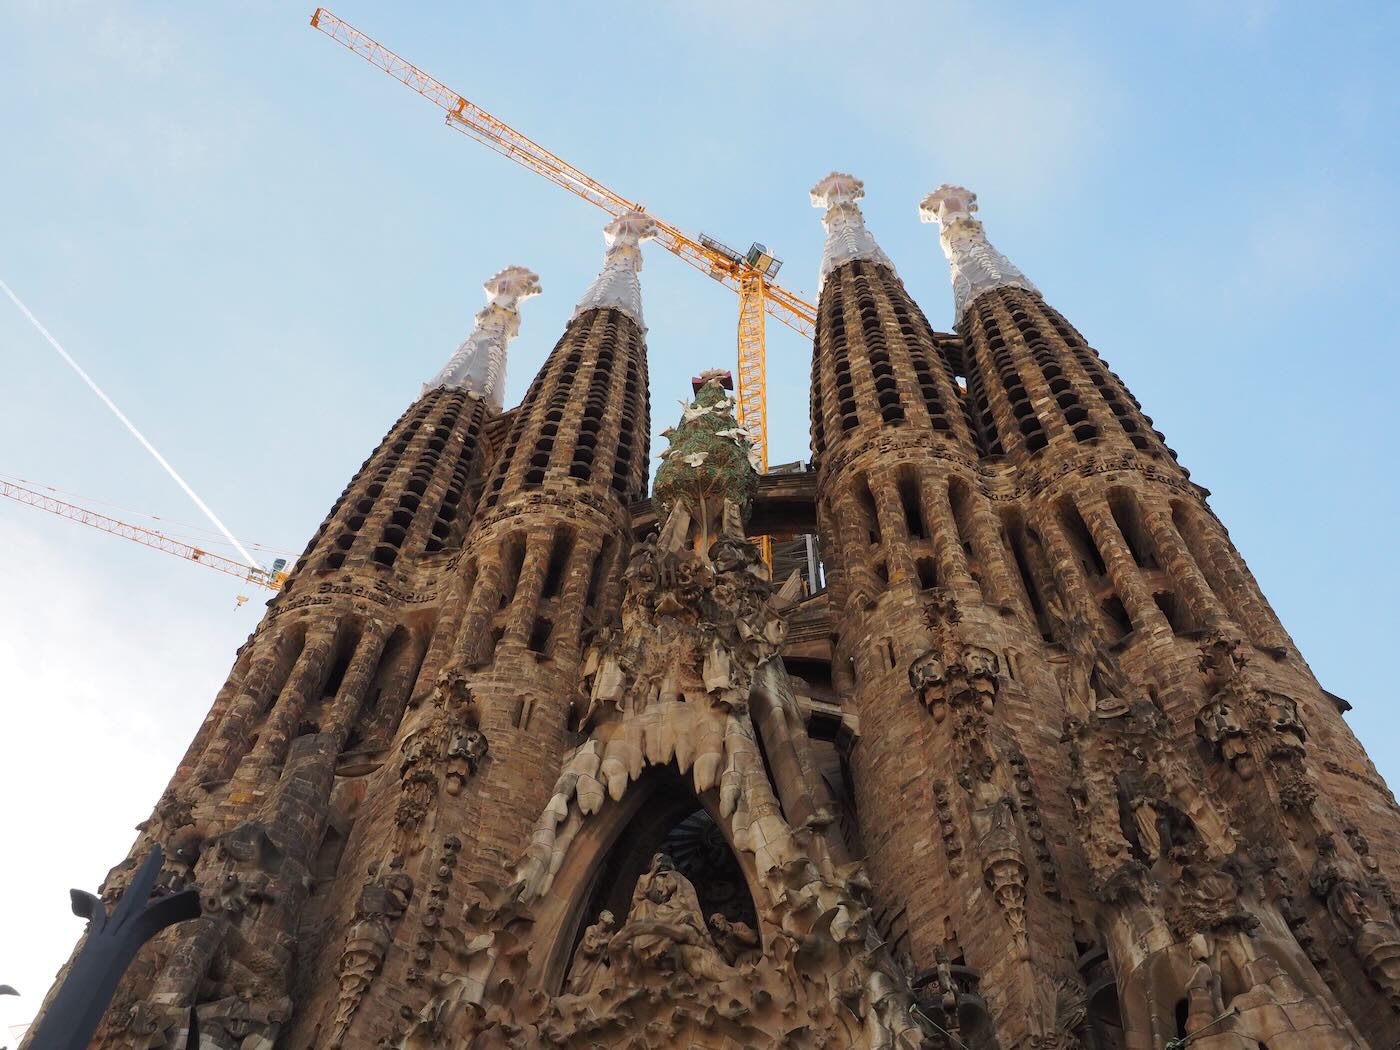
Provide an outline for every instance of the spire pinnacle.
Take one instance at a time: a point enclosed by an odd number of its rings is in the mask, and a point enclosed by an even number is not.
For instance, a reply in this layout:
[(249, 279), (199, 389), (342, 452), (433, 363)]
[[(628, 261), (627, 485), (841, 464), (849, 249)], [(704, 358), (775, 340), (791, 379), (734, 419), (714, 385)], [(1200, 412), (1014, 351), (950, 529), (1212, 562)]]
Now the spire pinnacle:
[(640, 242), (655, 236), (657, 232), (655, 220), (644, 212), (630, 211), (612, 220), (603, 230), (608, 245), (603, 269), (584, 293), (573, 313), (574, 318), (590, 309), (613, 308), (627, 314), (645, 331), (638, 274), (642, 266)]
[(960, 321), (971, 302), (984, 292), (1001, 287), (1016, 287), (1038, 294), (1038, 290), (1013, 263), (990, 244), (985, 235), (982, 223), (972, 216), (978, 210), (976, 193), (961, 187), (945, 183), (925, 198), (920, 204), (920, 215), (923, 222), (937, 222), (940, 226), (940, 238), (944, 253), (950, 262), (955, 304), (955, 318)]
[(893, 269), (893, 265), (864, 225), (864, 217), (856, 202), (864, 196), (863, 182), (850, 174), (834, 172), (818, 182), (810, 191), (812, 206), (828, 209), (822, 219), (827, 233), (819, 275), (819, 287), (833, 270), (845, 263), (856, 260), (868, 260)]
[(482, 286), (488, 298), (488, 305), (477, 313), (473, 331), (459, 346), (442, 370), (423, 387), (423, 393), (440, 388), (461, 389), (480, 394), (497, 413), (502, 410), (507, 345), (518, 334), (520, 323), (518, 305), (525, 300), (541, 293), (538, 276), (524, 267), (514, 266), (503, 269)]

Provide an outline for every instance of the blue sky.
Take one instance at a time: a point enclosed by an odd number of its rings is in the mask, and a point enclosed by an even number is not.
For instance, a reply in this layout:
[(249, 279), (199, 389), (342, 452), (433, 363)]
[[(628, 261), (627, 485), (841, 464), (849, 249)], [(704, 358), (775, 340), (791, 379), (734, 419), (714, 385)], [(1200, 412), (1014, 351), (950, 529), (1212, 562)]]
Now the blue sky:
[[(1124, 377), (1202, 485), (1323, 684), (1356, 705), (1349, 719), (1390, 781), (1400, 781), (1393, 685), (1384, 671), (1397, 635), (1395, 416), (1400, 124), (1399, 16), (1394, 5), (1182, 4), (792, 3), (392, 4), (345, 0), (336, 12), (663, 219), (740, 247), (761, 239), (787, 261), (780, 282), (813, 294), (823, 232), (806, 190), (833, 168), (865, 179), (868, 223), (936, 327), (951, 326), (951, 295), (935, 229), (917, 222), (918, 199), (945, 180), (976, 189), (989, 234)], [(445, 128), (433, 107), (307, 26), (311, 6), (256, 1), (238, 5), (12, 0), (0, 5), (0, 273), (242, 538), (298, 550), (369, 449), (470, 328), (484, 278), (510, 263), (538, 271), (546, 294), (527, 303), (509, 367), (507, 402), (517, 401), (602, 259), (602, 213)], [(215, 692), (260, 605), (234, 609), (236, 582), (8, 503), (0, 507), (7, 585), (0, 593), (0, 799), (4, 799), (0, 908), (25, 908), (20, 935), (0, 939), (0, 979), (31, 993), (30, 1005), (0, 999), (0, 1028), (27, 1016), (80, 926), (65, 913), (69, 885), (93, 885), (123, 852)], [(3, 299), (0, 303), (7, 401), (0, 415), (0, 470), (128, 507), (197, 522), (194, 508)], [(734, 295), (654, 248), (643, 271), (656, 428), (670, 424), (692, 373), (733, 360)], [(769, 330), (770, 418), (774, 462), (806, 455), (807, 346), (777, 325)]]

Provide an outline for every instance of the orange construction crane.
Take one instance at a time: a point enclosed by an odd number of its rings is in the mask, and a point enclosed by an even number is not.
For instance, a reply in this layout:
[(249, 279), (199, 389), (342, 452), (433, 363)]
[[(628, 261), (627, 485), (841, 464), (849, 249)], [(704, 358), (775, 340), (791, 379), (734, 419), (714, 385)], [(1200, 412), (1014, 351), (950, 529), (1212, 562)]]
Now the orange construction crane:
[(66, 502), (22, 486), (0, 479), (0, 494), (13, 500), (97, 529), (191, 561), (274, 591), (280, 590), (287, 577), (285, 558), (274, 561), (272, 569), (258, 569), (172, 538), (160, 532), (113, 518), (72, 503)]
[[(657, 241), (669, 251), (739, 294), (737, 418), (753, 437), (764, 473), (768, 464), (765, 357), (765, 313), (772, 316), (809, 339), (815, 332), (816, 306), (771, 281), (781, 263), (757, 242), (743, 255), (708, 237), (693, 239), (673, 226), (657, 219)], [(620, 196), (322, 7), (312, 14), (311, 25), (430, 100), (445, 112), (448, 125), (616, 216), (632, 210), (646, 211), (645, 207)]]

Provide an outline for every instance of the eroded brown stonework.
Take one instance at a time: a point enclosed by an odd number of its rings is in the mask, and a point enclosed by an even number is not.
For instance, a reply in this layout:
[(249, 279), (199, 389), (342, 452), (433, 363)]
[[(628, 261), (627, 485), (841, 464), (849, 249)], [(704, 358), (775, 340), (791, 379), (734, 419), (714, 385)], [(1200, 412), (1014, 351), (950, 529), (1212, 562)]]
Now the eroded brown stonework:
[[(973, 297), (955, 334), (935, 333), (888, 265), (854, 258), (825, 275), (812, 362), (812, 470), (736, 482), (682, 441), (702, 426), (744, 448), (716, 376), (705, 376), (675, 431), (664, 507), (645, 503), (649, 431), (644, 329), (621, 309), (585, 309), (569, 325), (518, 409), (497, 416), (474, 393), (434, 389), (409, 408), (351, 482), (249, 641), (154, 813), (102, 889), (114, 900), (152, 842), (167, 849), (161, 892), (197, 885), (206, 913), (149, 944), (129, 972), (94, 1047), (181, 1047), (189, 1008), (198, 1010), (206, 1050), (518, 1047), (803, 1047), (1148, 1050), (1189, 1034), (1202, 1050), (1394, 1047), (1400, 1024), (1400, 936), (1392, 881), (1400, 864), (1400, 811), (1328, 695), (1313, 678), (1214, 514), (1128, 391), (1073, 328), (1029, 287), (998, 287)], [(772, 578), (743, 533), (789, 538), (815, 531), (826, 581)]]

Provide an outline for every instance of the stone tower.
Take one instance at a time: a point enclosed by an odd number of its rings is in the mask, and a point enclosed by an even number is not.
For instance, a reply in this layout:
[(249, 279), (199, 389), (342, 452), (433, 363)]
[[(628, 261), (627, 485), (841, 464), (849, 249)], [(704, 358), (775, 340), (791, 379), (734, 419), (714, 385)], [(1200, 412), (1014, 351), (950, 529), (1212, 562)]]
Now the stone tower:
[[(984, 234), (972, 192), (944, 185), (922, 202), (952, 267), (956, 332), (935, 332), (862, 219), (860, 180), (836, 172), (810, 191), (826, 227), (811, 383), (812, 464), (759, 477), (723, 371), (697, 375), (648, 492), (647, 356), (638, 273), (653, 221), (635, 212), (609, 223), (605, 263), (519, 406), (502, 410), (503, 355), (537, 279), (518, 267), (493, 277), (476, 329), (352, 479), (247, 645), (154, 814), (103, 889), (114, 900), (153, 842), (168, 851), (161, 890), (199, 886), (205, 915), (154, 940), (133, 965), (94, 1046), (183, 1048), (193, 1008), (205, 1050), (725, 1047), (891, 1050), (1155, 1050), (1186, 1039), (1203, 1050), (1393, 1048), (1400, 1025), (1400, 936), (1392, 881), (1400, 864), (1400, 811), (1342, 718), (1347, 704), (1318, 685), (1205, 500), (1119, 377)], [(808, 540), (806, 566), (775, 580), (748, 535)]]

